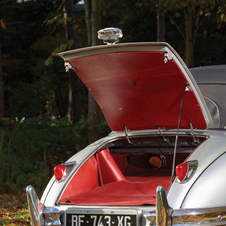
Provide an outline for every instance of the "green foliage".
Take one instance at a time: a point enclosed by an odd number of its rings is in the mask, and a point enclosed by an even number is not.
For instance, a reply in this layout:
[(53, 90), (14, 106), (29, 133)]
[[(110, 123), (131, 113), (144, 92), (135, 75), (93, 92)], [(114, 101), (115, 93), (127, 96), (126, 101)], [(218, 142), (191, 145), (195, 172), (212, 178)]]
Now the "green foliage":
[(142, 0), (136, 1), (138, 0), (131, 0), (129, 1), (114, 1), (110, 4), (108, 1), (104, 1), (103, 4), (102, 27), (119, 27), (123, 33), (123, 38), (119, 42), (145, 42), (156, 41), (156, 14), (149, 10), (149, 8), (143, 7)]
[[(61, 117), (61, 115), (65, 116), (67, 107), (61, 105), (63, 103), (67, 104), (67, 79), (64, 72), (63, 63), (53, 62), (62, 67), (62, 69), (57, 72), (52, 68), (45, 74), (47, 82), (41, 81), (37, 75), (36, 71), (42, 73), (45, 69), (44, 62), (56, 46), (57, 40), (55, 41), (56, 36), (50, 40), (46, 34), (47, 27), (43, 26), (43, 22), (48, 12), (46, 5), (47, 2), (42, 0), (30, 1), (25, 1), (5, 0), (0, 2), (0, 20), (4, 22), (6, 30), (0, 28), (1, 50), (2, 58), (4, 63), (2, 64), (5, 107), (5, 117), (13, 118), (24, 113), (30, 117), (37, 116), (40, 112), (47, 113), (53, 113)], [(65, 82), (55, 83), (55, 76), (59, 77), (59, 73), (61, 78), (64, 77)], [(37, 86), (44, 84), (42, 95), (39, 96), (40, 92)], [(64, 98), (60, 104), (56, 104), (57, 99), (60, 95)], [(33, 48), (36, 46), (32, 43), (38, 43), (43, 48)], [(47, 37), (45, 40), (39, 38), (44, 36)], [(37, 39), (44, 41), (40, 43)], [(34, 84), (38, 79), (39, 83)], [(58, 109), (62, 107), (62, 111)]]
[(53, 57), (50, 65), (46, 67), (45, 62), (48, 57), (53, 49), (60, 43), (65, 40), (60, 34), (57, 34), (57, 39), (51, 35), (46, 36), (36, 42), (32, 47), (34, 51), (31, 58), (33, 65), (31, 69), (31, 72), (33, 76), (33, 80), (32, 87), (35, 94), (39, 99), (41, 106), (37, 112), (37, 114), (41, 111), (42, 113), (53, 114), (56, 118), (60, 118), (64, 117), (67, 113), (68, 103), (68, 73), (65, 72), (63, 60), (58, 57)]
[[(211, 65), (224, 64), (226, 63), (226, 57), (224, 53), (226, 50), (225, 31), (224, 12), (222, 6), (216, 5), (211, 11), (208, 7), (202, 10), (200, 16), (200, 21), (194, 48), (194, 65), (195, 67)], [(180, 32), (175, 31), (176, 26), (184, 33), (184, 25), (185, 21), (183, 17), (175, 17), (176, 13), (183, 15), (183, 10), (177, 10), (179, 11), (169, 12), (166, 15), (166, 41), (173, 46), (182, 58), (184, 58), (185, 52), (185, 42), (183, 37)]]
[(45, 62), (45, 65), (48, 66), (52, 64), (53, 64), (54, 58), (55, 57), (56, 57), (59, 52), (61, 52), (71, 49), (72, 45), (74, 44), (74, 40), (72, 39), (60, 45), (60, 47), (57, 47), (51, 54)]
[(82, 118), (79, 123), (72, 126), (67, 124), (67, 119), (49, 121), (14, 121), (2, 122), (2, 126), (0, 127), (0, 131), (4, 132), (4, 136), (1, 150), (2, 156), (0, 163), (0, 169), (2, 166), (2, 171), (0, 171), (0, 176), (2, 176), (2, 182), (0, 185), (0, 189), (15, 190), (26, 186), (29, 184), (33, 184), (38, 190), (42, 190), (48, 182), (52, 174), (54, 166), (66, 161), (70, 157), (74, 154), (79, 151), (87, 145), (86, 129), (85, 118)]
[(175, 11), (182, 10), (186, 10), (187, 7), (192, 7), (192, 9), (197, 9), (195, 8), (201, 5), (204, 8), (213, 8), (217, 2), (216, 0), (144, 0), (146, 6), (155, 5), (158, 13), (160, 11), (166, 13), (170, 11), (177, 12)]
[(38, 112), (42, 109), (41, 103), (39, 98), (34, 91), (34, 89), (32, 86), (22, 82), (15, 87), (15, 88), (11, 90), (11, 93), (8, 99), (9, 100), (8, 105), (8, 111), (7, 113), (12, 117), (20, 117), (21, 114), (25, 117), (32, 117), (36, 116)]

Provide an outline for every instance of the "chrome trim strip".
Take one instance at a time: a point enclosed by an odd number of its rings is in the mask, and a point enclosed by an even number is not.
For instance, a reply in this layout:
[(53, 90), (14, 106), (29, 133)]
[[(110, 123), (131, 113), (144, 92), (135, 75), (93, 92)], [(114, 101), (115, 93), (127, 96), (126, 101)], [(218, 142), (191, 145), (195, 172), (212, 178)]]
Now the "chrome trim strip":
[(226, 207), (221, 207), (217, 208), (213, 208), (193, 209), (185, 209), (175, 210), (172, 215), (172, 225), (189, 225), (187, 226), (194, 225), (226, 225)]
[(150, 47), (152, 51), (156, 51), (169, 52), (169, 49), (173, 50), (172, 49), (172, 48), (169, 44), (165, 43), (161, 43), (151, 42), (153, 43), (147, 42), (143, 42), (145, 43), (120, 43), (116, 45), (102, 45), (94, 46), (71, 50), (63, 52), (56, 54), (60, 57), (65, 61), (72, 60), (70, 59), (86, 56), (97, 54), (100, 54), (108, 52), (112, 52), (131, 51), (150, 51)]

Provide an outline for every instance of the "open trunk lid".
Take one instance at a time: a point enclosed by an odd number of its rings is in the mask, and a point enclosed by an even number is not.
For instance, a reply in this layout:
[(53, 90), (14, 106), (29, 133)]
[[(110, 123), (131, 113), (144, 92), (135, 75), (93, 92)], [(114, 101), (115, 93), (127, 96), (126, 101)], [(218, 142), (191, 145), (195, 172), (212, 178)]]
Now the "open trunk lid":
[(98, 103), (110, 127), (114, 131), (120, 131), (124, 130), (124, 124), (128, 130), (141, 130), (161, 128), (170, 129), (176, 129), (178, 125), (178, 121), (182, 99), (183, 97), (183, 104), (180, 122), (180, 129), (189, 129), (192, 123), (193, 127), (197, 129), (205, 129), (211, 127), (212, 120), (201, 93), (194, 79), (185, 64), (171, 46), (166, 43), (131, 43), (127, 44), (123, 44), (100, 46), (91, 47), (64, 52), (59, 54), (66, 62), (69, 67), (74, 70), (88, 88)]

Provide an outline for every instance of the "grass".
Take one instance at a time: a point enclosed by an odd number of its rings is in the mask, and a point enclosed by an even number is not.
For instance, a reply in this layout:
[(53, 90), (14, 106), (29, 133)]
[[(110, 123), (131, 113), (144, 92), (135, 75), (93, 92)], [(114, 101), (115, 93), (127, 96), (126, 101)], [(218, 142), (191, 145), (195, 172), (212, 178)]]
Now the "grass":
[(22, 226), (23, 225), (30, 225), (30, 221), (28, 209), (26, 200), (26, 196), (25, 194), (21, 192), (17, 192), (17, 194), (10, 195), (8, 194), (4, 194), (0, 195), (0, 225), (7, 226), (11, 226), (18, 225)]

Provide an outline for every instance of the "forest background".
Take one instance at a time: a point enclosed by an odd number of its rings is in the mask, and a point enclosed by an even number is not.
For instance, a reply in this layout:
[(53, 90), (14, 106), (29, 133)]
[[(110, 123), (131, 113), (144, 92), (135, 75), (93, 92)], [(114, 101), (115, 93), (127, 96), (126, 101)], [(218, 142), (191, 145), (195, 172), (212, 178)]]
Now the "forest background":
[(0, 7), (0, 195), (24, 190), (27, 185), (31, 184), (41, 193), (52, 175), (53, 167), (65, 161), (72, 155), (100, 137), (108, 134), (110, 131), (105, 120), (93, 98), (86, 88), (73, 72), (66, 72), (63, 60), (56, 54), (66, 50), (101, 44), (97, 39), (97, 31), (102, 28), (109, 27), (117, 27), (123, 30), (123, 37), (119, 42), (145, 42), (166, 41), (174, 48), (185, 61), (188, 67), (196, 67), (210, 65), (226, 64), (226, 0), (166, 0), (85, 0), (85, 5), (72, 0), (0, 0)]

